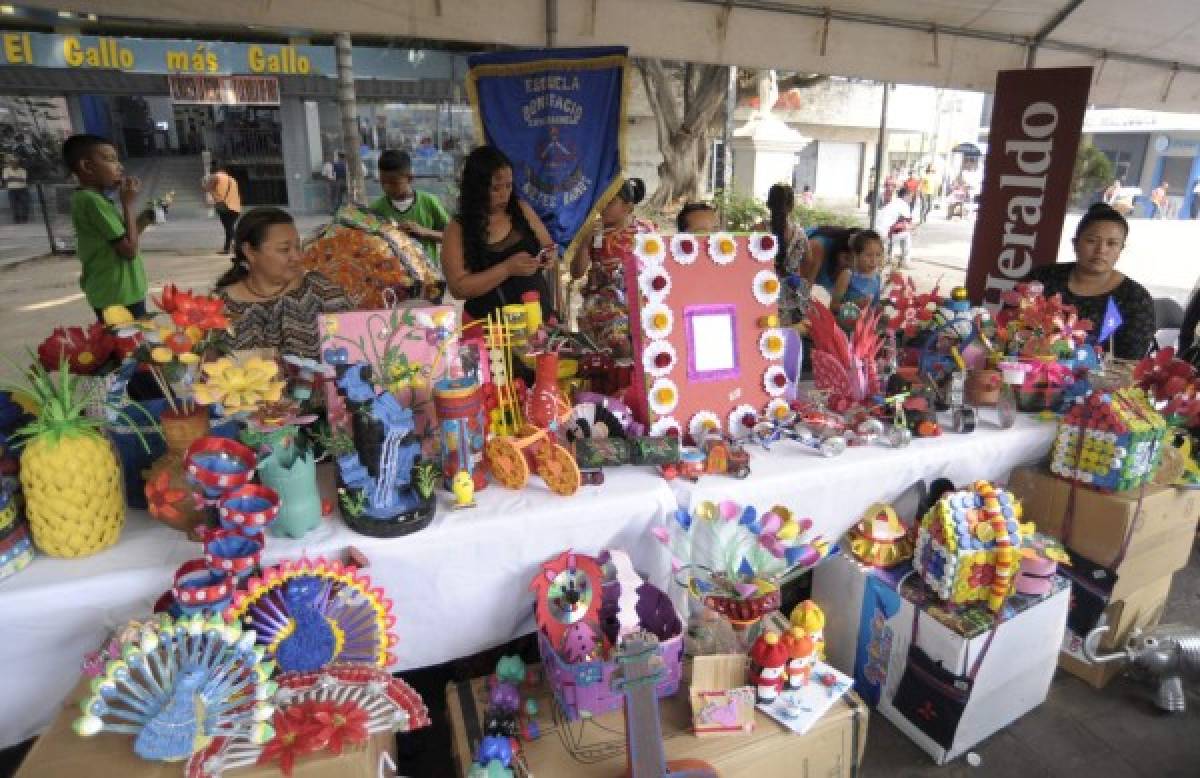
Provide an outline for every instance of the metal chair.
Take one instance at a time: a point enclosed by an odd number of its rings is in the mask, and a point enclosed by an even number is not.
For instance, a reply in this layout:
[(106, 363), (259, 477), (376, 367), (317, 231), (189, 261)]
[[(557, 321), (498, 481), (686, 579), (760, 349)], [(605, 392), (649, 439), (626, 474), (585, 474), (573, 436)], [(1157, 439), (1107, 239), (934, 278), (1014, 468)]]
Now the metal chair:
[(1161, 349), (1173, 346), (1178, 342), (1180, 330), (1184, 319), (1184, 311), (1182, 307), (1176, 300), (1169, 298), (1154, 298), (1154, 307), (1156, 326), (1155, 340), (1157, 348)]

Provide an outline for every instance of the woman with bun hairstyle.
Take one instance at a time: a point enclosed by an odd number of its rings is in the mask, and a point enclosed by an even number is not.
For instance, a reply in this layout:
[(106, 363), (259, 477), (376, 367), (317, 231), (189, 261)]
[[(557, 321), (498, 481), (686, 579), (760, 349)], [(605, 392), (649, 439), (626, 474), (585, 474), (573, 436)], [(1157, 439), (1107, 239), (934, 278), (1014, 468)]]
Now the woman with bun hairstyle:
[(633, 250), (634, 234), (658, 231), (654, 223), (636, 216), (633, 209), (646, 196), (645, 184), (641, 179), (628, 178), (601, 211), (599, 224), (594, 223), (581, 237), (571, 264), (572, 278), (587, 276), (582, 292), (582, 302), (578, 329), (602, 348), (610, 350), (614, 359), (627, 359), (633, 356), (625, 281), (622, 260)]
[(1042, 283), (1046, 297), (1061, 293), (1063, 302), (1076, 307), (1079, 316), (1093, 322), (1093, 334), (1097, 334), (1102, 327), (1109, 299), (1113, 300), (1123, 321), (1114, 337), (1113, 349), (1116, 357), (1124, 359), (1140, 359), (1148, 353), (1154, 340), (1156, 324), (1152, 297), (1143, 286), (1114, 269), (1129, 233), (1129, 225), (1125, 218), (1112, 207), (1102, 202), (1091, 206), (1078, 225), (1073, 241), (1076, 262), (1036, 267), (1026, 279)]
[(799, 325), (805, 318), (810, 300), (811, 284), (808, 262), (808, 238), (804, 227), (791, 218), (795, 207), (795, 197), (793, 188), (785, 184), (775, 184), (769, 188), (766, 204), (769, 212), (769, 218), (754, 227), (758, 231), (769, 231), (775, 236), (778, 249), (775, 261), (775, 270), (781, 281), (782, 290), (779, 301), (780, 320), (786, 326)]

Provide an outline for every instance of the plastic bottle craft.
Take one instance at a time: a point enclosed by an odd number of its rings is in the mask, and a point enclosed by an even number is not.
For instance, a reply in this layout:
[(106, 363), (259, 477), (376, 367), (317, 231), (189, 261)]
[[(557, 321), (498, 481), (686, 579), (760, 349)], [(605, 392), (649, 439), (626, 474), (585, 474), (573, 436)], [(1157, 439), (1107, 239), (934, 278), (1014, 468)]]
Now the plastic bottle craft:
[(355, 662), (386, 668), (396, 660), (391, 652), (397, 639), (393, 630), (395, 619), (391, 612), (391, 602), (380, 588), (373, 587), (370, 578), (337, 561), (303, 559), (298, 562), (288, 561), (265, 571), (262, 577), (250, 579), (245, 592), (236, 594), (225, 616), (239, 620), (257, 632), (258, 641), (285, 672), (313, 672), (333, 662)]
[(165, 615), (126, 631), (121, 643), (120, 658), (108, 661), (102, 674), (92, 682), (93, 693), (81, 702), (83, 714), (73, 725), (80, 736), (113, 733), (134, 735), (134, 751), (146, 760), (177, 761), (188, 758), (215, 737), (243, 736), (261, 744), (274, 735), (269, 721), (276, 685), (271, 679), (276, 663), (264, 660), (264, 648), (255, 645), (256, 634), (218, 616), (195, 616), (177, 621)]
[(948, 493), (938, 500), (922, 519), (918, 531), (914, 565), (924, 581), (942, 600), (957, 605), (984, 602), (992, 612), (999, 612), (1012, 590), (1020, 564), (1022, 539), (1020, 534), (1021, 504), (1011, 493), (981, 479), (965, 489)]
[(892, 506), (881, 503), (875, 503), (869, 507), (860, 521), (846, 533), (850, 553), (859, 561), (870, 566), (887, 568), (911, 559), (913, 552), (913, 535), (900, 520)]
[(817, 535), (811, 535), (812, 521), (806, 518), (797, 519), (787, 507), (775, 506), (760, 516), (754, 506), (743, 507), (732, 501), (713, 502), (705, 501), (691, 514), (681, 508), (667, 527), (656, 527), (651, 532), (671, 550), (676, 582), (705, 605), (728, 619), (736, 630), (747, 630), (780, 604), (780, 587), (787, 581), (812, 568), (828, 555), (830, 546)]

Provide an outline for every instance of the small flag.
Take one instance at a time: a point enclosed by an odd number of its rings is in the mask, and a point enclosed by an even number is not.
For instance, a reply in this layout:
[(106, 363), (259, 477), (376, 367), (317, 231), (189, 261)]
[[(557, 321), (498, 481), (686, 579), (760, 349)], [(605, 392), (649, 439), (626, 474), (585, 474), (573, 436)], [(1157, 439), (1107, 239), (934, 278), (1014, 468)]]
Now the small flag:
[(1123, 319), (1119, 311), (1113, 298), (1111, 295), (1108, 299), (1106, 311), (1101, 328), (1099, 333), (1097, 342), (1101, 343), (1110, 338), (1123, 323)]

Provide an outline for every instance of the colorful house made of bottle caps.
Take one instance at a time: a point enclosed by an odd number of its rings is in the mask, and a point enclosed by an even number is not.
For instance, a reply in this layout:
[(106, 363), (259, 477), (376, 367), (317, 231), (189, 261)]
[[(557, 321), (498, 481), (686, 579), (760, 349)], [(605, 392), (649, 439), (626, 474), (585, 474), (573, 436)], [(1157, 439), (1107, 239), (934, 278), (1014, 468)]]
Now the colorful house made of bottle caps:
[(1168, 425), (1152, 406), (1143, 392), (1136, 388), (1126, 388), (1111, 392), (1093, 392), (1070, 409), (1060, 422), (1051, 459), (1051, 470), (1057, 475), (1103, 491), (1115, 492), (1128, 490), (1149, 482), (1154, 476), (1160, 463), (1163, 443)]

